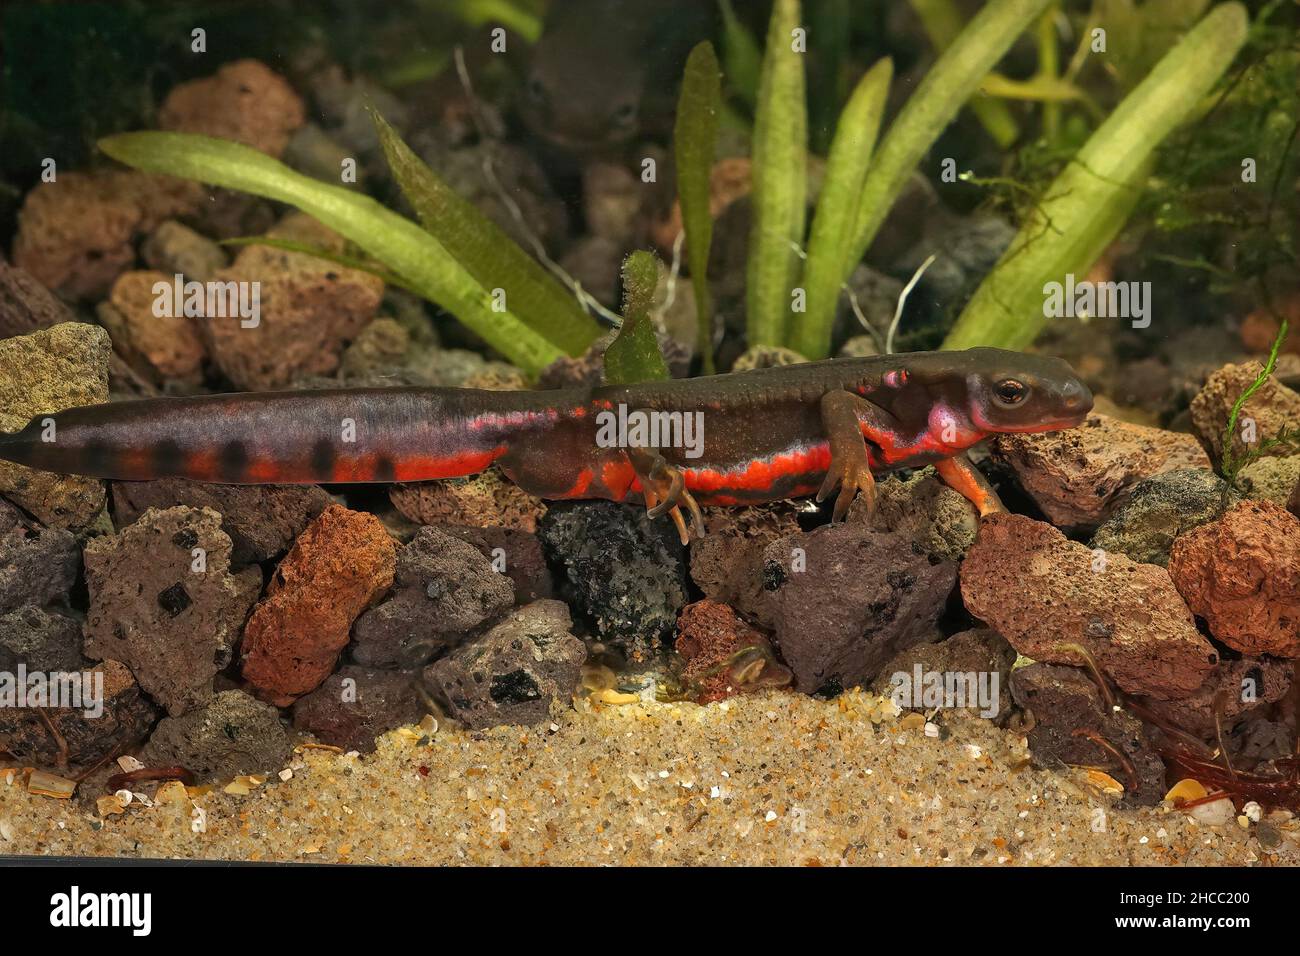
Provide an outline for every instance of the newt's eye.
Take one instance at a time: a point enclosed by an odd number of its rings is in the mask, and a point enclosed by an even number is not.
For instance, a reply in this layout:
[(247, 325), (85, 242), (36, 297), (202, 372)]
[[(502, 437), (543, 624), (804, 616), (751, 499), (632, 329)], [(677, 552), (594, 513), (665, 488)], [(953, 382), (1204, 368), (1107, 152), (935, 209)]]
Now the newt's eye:
[(539, 78), (533, 76), (528, 80), (526, 88), (529, 98), (538, 103), (543, 103), (547, 97), (545, 86)]
[(630, 103), (626, 103), (619, 106), (613, 114), (613, 120), (618, 124), (624, 126), (629, 126), (635, 121), (637, 113), (637, 108), (635, 104)]
[(997, 383), (995, 387), (995, 393), (999, 401), (1004, 404), (1010, 406), (1016, 405), (1023, 401), (1028, 394), (1029, 388), (1023, 383), (1014, 379), (1006, 379)]

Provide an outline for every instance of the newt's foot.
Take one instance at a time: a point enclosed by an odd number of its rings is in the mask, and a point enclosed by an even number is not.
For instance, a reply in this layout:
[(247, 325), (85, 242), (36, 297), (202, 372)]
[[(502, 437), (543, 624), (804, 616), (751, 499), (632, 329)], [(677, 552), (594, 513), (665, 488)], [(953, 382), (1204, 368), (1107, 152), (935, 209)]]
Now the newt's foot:
[[(685, 485), (682, 471), (659, 457), (648, 468), (645, 474), (640, 475), (648, 516), (653, 519), (668, 514), (676, 525), (682, 545), (689, 545), (693, 531), (696, 537), (703, 537), (706, 532), (703, 516), (698, 504)], [(683, 504), (690, 513), (690, 526), (689, 530), (682, 512)]]
[(876, 482), (868, 464), (864, 446), (860, 454), (850, 454), (833, 460), (815, 500), (819, 503), (827, 499), (837, 486), (840, 490), (833, 509), (832, 522), (844, 520), (856, 496), (861, 494), (869, 517), (874, 513), (876, 498)]

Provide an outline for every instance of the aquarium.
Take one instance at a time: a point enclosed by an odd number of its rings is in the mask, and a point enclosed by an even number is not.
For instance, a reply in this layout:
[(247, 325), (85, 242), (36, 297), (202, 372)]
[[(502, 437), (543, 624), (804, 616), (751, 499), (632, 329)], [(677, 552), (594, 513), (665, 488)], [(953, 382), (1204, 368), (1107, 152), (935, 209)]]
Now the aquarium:
[[(1300, 271), (1300, 6), (1290, 0), (281, 0), (151, 3), (7, 2), (0, 13), (0, 852), (8, 863), (174, 860), (277, 864), (515, 866), (1274, 867), (1300, 862)], [(1099, 904), (1107, 918), (1145, 910), (1150, 882)], [(1217, 900), (1205, 916), (1243, 915)]]

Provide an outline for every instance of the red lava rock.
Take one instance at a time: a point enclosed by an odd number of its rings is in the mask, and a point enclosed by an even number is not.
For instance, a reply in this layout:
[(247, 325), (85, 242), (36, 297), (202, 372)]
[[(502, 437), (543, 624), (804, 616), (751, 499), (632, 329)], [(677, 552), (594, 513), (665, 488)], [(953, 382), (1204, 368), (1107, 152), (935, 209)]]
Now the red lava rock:
[(770, 506), (738, 508), (705, 508), (708, 535), (693, 539), (690, 546), (690, 574), (693, 581), (711, 600), (734, 607), (761, 626), (770, 627), (774, 621), (769, 606), (770, 592), (764, 588), (763, 567), (763, 552), (770, 543), (786, 535), (800, 533), (794, 506), (779, 503)]
[(360, 616), (354, 629), (353, 658), (363, 666), (413, 668), (425, 664), (439, 652), (462, 641), (471, 632), (515, 605), (514, 583), (472, 545), (427, 526), (396, 554), (395, 591), (392, 597)]
[(1214, 738), (1216, 697), (1220, 694), (1224, 705), (1221, 720), (1225, 732), (1239, 724), (1257, 708), (1283, 699), (1292, 686), (1295, 666), (1289, 662), (1264, 658), (1243, 658), (1235, 661), (1221, 661), (1213, 670), (1202, 687), (1188, 697), (1165, 701), (1143, 698), (1141, 704), (1164, 723), (1206, 739)]
[(999, 435), (992, 441), (990, 449), (996, 461), (1012, 470), (1019, 484), (1041, 509), (1051, 523), (1064, 528), (1094, 528), (1124, 500), (1133, 484), (1158, 473), (1185, 468), (1210, 468), (1209, 460), (1193, 436), (1127, 423), (1095, 412), (1079, 427), (1055, 432)]
[(983, 520), (978, 538), (961, 567), (961, 590), (967, 608), (1007, 638), (1020, 653), (1039, 661), (1079, 666), (1085, 663), (1079, 654), (1061, 646), (1072, 643), (1084, 647), (1119, 686), (1127, 692), (1164, 699), (1188, 696), (1202, 685), (1219, 658), (1212, 645), (1198, 632), (1195, 622), (1164, 568), (1135, 562), (1123, 555), (1097, 552), (1068, 539), (1052, 526), (1023, 516), (998, 513)]
[[(1126, 711), (1108, 711), (1092, 678), (1082, 669), (1042, 663), (1036, 663), (1013, 670), (1009, 684), (1015, 704), (1032, 712), (1034, 723), (1027, 735), (1033, 762), (1036, 767), (1058, 768), (1062, 765), (1101, 766), (1126, 787), (1125, 804), (1154, 805), (1161, 801), (1165, 792), (1165, 767), (1141, 722)], [(1134, 781), (1120, 760), (1096, 738), (1125, 754), (1137, 777)]]
[(254, 611), (247, 624), (241, 653), (243, 677), (267, 699), (281, 707), (318, 686), (333, 670), (339, 654), (347, 644), (352, 622), (393, 584), (397, 550), (377, 517), (332, 504), (303, 532), (276, 571), (265, 598)]
[(227, 690), (218, 693), (202, 708), (179, 717), (166, 717), (160, 721), (138, 757), (148, 767), (183, 767), (192, 773), (199, 784), (226, 781), (240, 775), (275, 772), (289, 757), (293, 747), (281, 723), (279, 712), (268, 704), (260, 702), (240, 690)]
[(24, 334), (64, 322), (74, 321), (76, 317), (69, 307), (27, 271), (10, 265), (0, 258), (0, 339)]
[(902, 650), (928, 638), (957, 580), (957, 561), (928, 554), (905, 535), (870, 530), (854, 524), (824, 526), (808, 533), (787, 535), (773, 542), (764, 551), (763, 582), (770, 595), (775, 641), (781, 657), (794, 673), (796, 689), (807, 693), (832, 692), (870, 683), (885, 662)]
[[(156, 711), (142, 695), (129, 669), (119, 661), (107, 660), (81, 673), (91, 673), (89, 692), (102, 691), (102, 712), (83, 696), (82, 707), (0, 707), (0, 748), (21, 761), (29, 761), (45, 768), (57, 765), (62, 757), (74, 765), (92, 764), (112, 753), (120, 753), (144, 738), (157, 717)], [(58, 732), (58, 737), (51, 734), (46, 718)], [(59, 737), (66, 745), (66, 753), (61, 746)], [(102, 679), (102, 689), (94, 686)]]
[(201, 380), (206, 350), (195, 319), (183, 315), (183, 302), (173, 302), (173, 318), (159, 317), (153, 312), (156, 300), (154, 285), (162, 281), (170, 290), (174, 284), (174, 276), (152, 271), (128, 271), (121, 274), (114, 283), (108, 302), (101, 305), (98, 314), (112, 335), (116, 351), (155, 381), (172, 380), (195, 383)]
[[(1300, 393), (1282, 385), (1275, 376), (1271, 376), (1242, 407), (1238, 420), (1238, 428), (1233, 440), (1234, 456), (1239, 460), (1252, 450), (1268, 455), (1286, 455), (1288, 450), (1285, 444), (1263, 449), (1261, 443), (1280, 434), (1283, 430), (1300, 428)], [(1205, 384), (1192, 400), (1190, 410), (1193, 427), (1203, 443), (1217, 462), (1222, 459), (1224, 430), (1234, 404), (1264, 370), (1260, 362), (1247, 362), (1241, 364), (1224, 366), (1210, 375)], [(1248, 420), (1254, 424), (1254, 445), (1243, 441), (1243, 428)]]
[[(260, 321), (256, 327), (244, 327), (239, 317), (208, 318), (199, 323), (214, 361), (235, 385), (252, 390), (274, 389), (304, 376), (331, 374), (338, 368), (342, 350), (376, 315), (384, 290), (383, 280), (362, 271), (346, 268), (307, 254), (265, 246), (244, 246), (231, 266), (217, 273), (216, 281), (260, 282)], [(267, 234), (342, 253), (344, 239), (303, 213), (292, 213)]]
[(172, 89), (159, 110), (158, 121), (161, 129), (202, 134), (239, 142), (279, 158), (287, 145), (292, 132), (306, 122), (303, 101), (285, 80), (259, 61), (247, 59), (227, 63), (212, 76), (183, 83)]
[(1287, 510), (1296, 517), (1300, 517), (1300, 480), (1299, 480), (1289, 496), (1287, 504)]
[(1289, 658), (1300, 657), (1300, 520), (1273, 502), (1245, 500), (1231, 509), (1219, 521), (1190, 530), (1175, 541), (1168, 566), (1175, 584), (1193, 612), (1204, 619), (1214, 637), (1247, 655), (1269, 654)]
[(13, 247), (13, 262), (51, 290), (72, 298), (99, 298), (106, 294), (117, 276), (135, 262), (134, 239), (163, 220), (190, 213), (201, 204), (204, 189), (196, 183), (165, 176), (153, 176), (133, 171), (101, 170), (87, 173), (60, 172), (55, 182), (39, 184), (28, 193), (19, 214), (18, 230)]
[(528, 494), (503, 478), (493, 469), (475, 476), (395, 486), (389, 490), (390, 499), (399, 512), (412, 521), (422, 525), (458, 525), (477, 528), (500, 527), (530, 532), (536, 532), (538, 520), (546, 513), (546, 506), (540, 499)]
[(231, 558), (233, 564), (268, 561), (284, 553), (312, 520), (331, 504), (331, 498), (321, 487), (313, 485), (225, 485), (194, 482), (183, 479), (160, 479), (151, 481), (114, 482), (111, 489), (114, 513), (119, 526), (133, 522), (148, 509), (184, 505), (196, 508), (210, 508), (221, 515), (221, 528), (230, 536), (233, 547)]
[(740, 619), (729, 606), (705, 599), (685, 606), (679, 619), (675, 649), (684, 664), (679, 677), (689, 697), (702, 705), (766, 687), (786, 687), (792, 682), (793, 674), (777, 661), (766, 637)]
[(256, 566), (232, 575), (229, 565), (231, 541), (220, 528), (220, 515), (211, 510), (180, 507), (151, 511), (118, 534), (96, 538), (84, 548), (89, 605), (85, 627), (85, 654), (92, 659), (117, 659), (129, 666), (144, 690), (175, 717), (211, 698), (214, 675), (229, 664), (242, 627), (261, 588), (261, 572)]
[(371, 670), (349, 664), (328, 678), (321, 686), (296, 702), (293, 707), (293, 727), (311, 733), (322, 742), (360, 753), (372, 753), (376, 748), (376, 738), (387, 731), (419, 721), (425, 712), (414, 689), (417, 672)]

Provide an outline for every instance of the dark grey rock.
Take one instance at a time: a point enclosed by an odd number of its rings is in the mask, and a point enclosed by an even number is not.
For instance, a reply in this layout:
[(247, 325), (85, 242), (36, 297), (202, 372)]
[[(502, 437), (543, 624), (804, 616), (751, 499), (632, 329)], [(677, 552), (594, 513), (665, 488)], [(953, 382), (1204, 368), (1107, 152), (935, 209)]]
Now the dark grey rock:
[(56, 612), (29, 605), (0, 613), (0, 670), (12, 670), (20, 661), (30, 670), (48, 671), (75, 671), (83, 668), (81, 623), (73, 618)]
[(45, 527), (23, 515), (20, 510), (0, 499), (0, 610), (6, 611), (27, 605), (44, 605), (57, 602), (65, 604), (67, 595), (75, 583), (80, 563), (80, 552), (74, 535), (66, 530)]
[(140, 760), (148, 767), (181, 766), (191, 771), (200, 783), (226, 781), (243, 774), (270, 773), (280, 769), (291, 753), (292, 744), (281, 723), (278, 711), (273, 706), (258, 701), (238, 689), (217, 693), (205, 706), (178, 717), (167, 717), (160, 722), (140, 754)]
[(1241, 499), (1241, 495), (1208, 469), (1182, 469), (1154, 475), (1133, 485), (1129, 496), (1095, 532), (1089, 546), (1113, 553), (1121, 553), (1138, 562), (1167, 566), (1174, 539), (1180, 534), (1221, 517), (1226, 509)]

